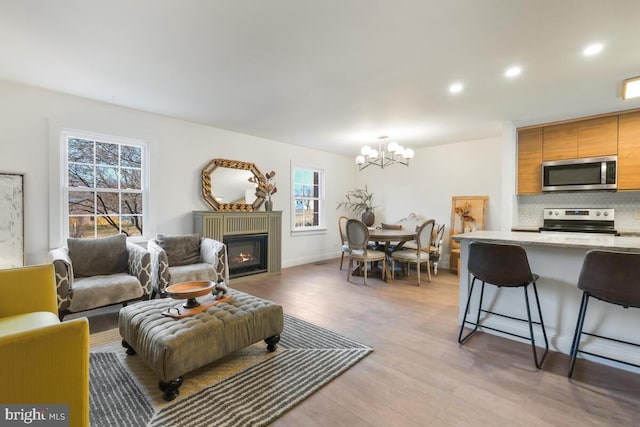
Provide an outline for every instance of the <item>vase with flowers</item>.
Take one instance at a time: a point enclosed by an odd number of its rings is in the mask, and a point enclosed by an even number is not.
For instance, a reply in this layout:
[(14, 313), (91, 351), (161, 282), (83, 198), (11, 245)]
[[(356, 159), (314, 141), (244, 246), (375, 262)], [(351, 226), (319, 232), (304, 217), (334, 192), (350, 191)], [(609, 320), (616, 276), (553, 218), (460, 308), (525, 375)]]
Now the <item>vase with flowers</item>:
[(274, 177), (276, 175), (275, 171), (271, 171), (264, 175), (264, 177), (257, 178), (255, 177), (250, 177), (248, 180), (253, 183), (257, 184), (256, 191), (256, 196), (266, 199), (265, 204), (265, 211), (272, 211), (273, 207), (272, 199), (272, 195), (276, 193), (277, 189)]
[(369, 226), (373, 225), (375, 221), (375, 217), (374, 210), (377, 206), (373, 204), (373, 194), (369, 192), (366, 184), (364, 189), (354, 189), (347, 192), (345, 196), (346, 200), (338, 203), (337, 209), (341, 208), (345, 208), (350, 210), (357, 214), (361, 214), (361, 218), (364, 223)]
[(462, 233), (476, 230), (475, 229), (475, 219), (471, 214), (472, 206), (470, 202), (465, 202), (464, 206), (459, 206), (455, 207), (455, 212), (459, 219), (459, 222), (456, 227), (458, 233)]

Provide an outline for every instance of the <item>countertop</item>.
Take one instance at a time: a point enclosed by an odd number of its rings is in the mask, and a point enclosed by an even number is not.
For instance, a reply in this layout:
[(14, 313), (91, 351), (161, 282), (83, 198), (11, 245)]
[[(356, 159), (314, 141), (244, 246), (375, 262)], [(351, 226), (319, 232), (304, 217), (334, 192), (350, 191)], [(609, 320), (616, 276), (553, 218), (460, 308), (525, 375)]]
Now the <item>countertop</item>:
[(624, 251), (627, 252), (640, 252), (640, 237), (626, 236), (615, 236), (599, 234), (555, 232), (535, 233), (523, 231), (474, 231), (474, 232), (452, 235), (452, 239), (457, 241), (466, 240), (512, 243), (524, 245), (533, 245), (597, 249)]

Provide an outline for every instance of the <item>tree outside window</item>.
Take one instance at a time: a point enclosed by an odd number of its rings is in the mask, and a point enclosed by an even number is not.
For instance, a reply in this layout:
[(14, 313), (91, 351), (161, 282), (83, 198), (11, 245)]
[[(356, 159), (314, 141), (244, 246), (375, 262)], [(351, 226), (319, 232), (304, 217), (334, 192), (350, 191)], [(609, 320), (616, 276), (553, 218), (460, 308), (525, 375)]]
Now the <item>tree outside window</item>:
[(144, 147), (116, 142), (90, 139), (73, 136), (67, 136), (66, 141), (66, 156), (68, 215), (68, 237), (91, 238), (123, 233), (129, 236), (143, 236), (144, 162)]

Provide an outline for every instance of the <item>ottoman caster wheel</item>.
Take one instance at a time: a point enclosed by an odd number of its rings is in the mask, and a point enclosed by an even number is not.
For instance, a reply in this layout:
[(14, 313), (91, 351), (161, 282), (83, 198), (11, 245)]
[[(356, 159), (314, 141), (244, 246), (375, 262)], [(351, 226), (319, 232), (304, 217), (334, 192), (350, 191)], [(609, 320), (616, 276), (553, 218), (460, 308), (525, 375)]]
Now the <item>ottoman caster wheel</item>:
[(126, 354), (130, 356), (132, 356), (136, 354), (136, 351), (124, 340), (122, 340), (122, 348), (123, 346), (126, 350)]
[(159, 381), (159, 388), (163, 393), (163, 399), (167, 401), (171, 401), (175, 399), (179, 394), (179, 388), (183, 382), (183, 378), (182, 376), (168, 382)]
[(264, 340), (267, 345), (267, 349), (269, 352), (273, 352), (277, 349), (277, 345), (280, 340), (280, 335), (275, 335)]

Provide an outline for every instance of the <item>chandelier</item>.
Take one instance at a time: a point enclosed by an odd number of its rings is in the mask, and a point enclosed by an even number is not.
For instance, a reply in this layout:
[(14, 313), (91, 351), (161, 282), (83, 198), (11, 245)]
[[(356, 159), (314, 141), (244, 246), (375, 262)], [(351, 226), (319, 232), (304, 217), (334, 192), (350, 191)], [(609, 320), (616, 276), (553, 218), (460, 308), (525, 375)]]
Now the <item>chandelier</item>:
[(356, 156), (355, 161), (361, 171), (369, 166), (374, 165), (378, 166), (382, 169), (391, 164), (401, 164), (407, 166), (409, 165), (409, 160), (414, 157), (414, 152), (412, 149), (403, 147), (396, 142), (392, 142), (386, 143), (387, 136), (380, 136), (378, 139), (378, 148), (377, 150), (368, 146), (361, 147), (361, 155)]

